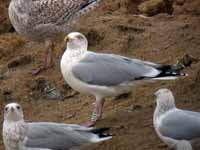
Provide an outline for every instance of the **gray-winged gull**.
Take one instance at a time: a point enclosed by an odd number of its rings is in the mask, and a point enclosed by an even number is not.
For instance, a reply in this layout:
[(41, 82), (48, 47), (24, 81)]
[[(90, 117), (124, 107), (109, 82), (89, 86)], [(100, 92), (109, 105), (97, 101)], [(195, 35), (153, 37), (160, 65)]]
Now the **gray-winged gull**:
[(158, 135), (164, 143), (173, 148), (175, 148), (179, 150), (191, 150), (192, 148), (192, 141), (197, 141), (200, 137), (200, 113), (176, 108), (175, 101), (174, 97), (172, 93), (169, 89), (160, 89), (155, 93), (156, 97), (156, 101), (157, 105), (154, 114), (154, 119), (153, 119), (155, 130)]
[(131, 89), (139, 83), (141, 83), (145, 81), (175, 79), (179, 76), (185, 76), (185, 74), (174, 70), (172, 66), (168, 65), (162, 65), (137, 59), (133, 59), (125, 57), (119, 55), (98, 53), (88, 51), (88, 42), (86, 38), (83, 34), (77, 32), (73, 32), (67, 35), (65, 39), (67, 43), (66, 51), (64, 53), (61, 59), (61, 71), (66, 82), (74, 89), (82, 93), (94, 95), (96, 99), (95, 106), (92, 116), (91, 120), (85, 124), (87, 126), (94, 125), (95, 121), (101, 118), (104, 101), (104, 98), (110, 96), (116, 96), (131, 91)]
[(107, 130), (109, 129), (107, 128), (96, 129), (92, 128), (86, 128), (86, 127), (74, 124), (65, 124), (49, 122), (38, 122), (26, 123), (24, 120), (22, 108), (19, 104), (15, 103), (11, 103), (6, 105), (4, 109), (3, 135), (3, 139), (6, 150), (67, 150), (72, 148), (76, 148), (88, 144), (95, 143), (110, 139), (112, 136), (104, 134), (102, 133)]
[[(61, 38), (68, 33), (73, 24), (76, 22), (79, 17), (88, 12), (92, 9), (98, 5), (101, 0), (11, 0), (9, 7), (9, 17), (12, 24), (17, 32), (31, 40), (45, 43), (44, 64), (42, 67), (33, 72), (36, 74), (45, 69), (52, 66), (54, 64), (53, 60), (54, 56), (54, 48), (56, 40)], [(48, 65), (48, 55), (50, 55), (50, 62)]]

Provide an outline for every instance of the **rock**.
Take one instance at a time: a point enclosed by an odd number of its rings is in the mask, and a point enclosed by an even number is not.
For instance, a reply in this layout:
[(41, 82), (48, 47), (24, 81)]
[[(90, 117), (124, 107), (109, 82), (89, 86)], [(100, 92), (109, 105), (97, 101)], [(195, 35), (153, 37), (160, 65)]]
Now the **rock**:
[(185, 68), (189, 67), (193, 64), (195, 64), (199, 62), (200, 60), (199, 58), (195, 58), (194, 56), (187, 54), (186, 54), (179, 60), (178, 61), (173, 67), (173, 69), (178, 70), (176, 71), (180, 71)]
[(9, 62), (7, 66), (9, 67), (7, 68), (15, 68), (19, 66), (23, 66), (31, 63), (33, 59), (31, 55), (22, 55), (24, 56), (20, 56), (16, 58), (15, 58)]
[(128, 93), (125, 93), (118, 96), (114, 97), (114, 100), (127, 99), (129, 96), (130, 98), (131, 93), (132, 92)]
[[(8, 73), (9, 75), (9, 71), (3, 72), (4, 71), (0, 72), (0, 80), (5, 80), (9, 78), (8, 75), (9, 77)], [(2, 68), (2, 70), (3, 70), (3, 69)]]
[(15, 34), (0, 34), (0, 59), (3, 59), (8, 57), (12, 57), (12, 53), (13, 54), (15, 53), (17, 49), (22, 48), (20, 47), (24, 46), (25, 42), (24, 38), (23, 38), (20, 36), (14, 33)]
[(153, 16), (160, 13), (165, 13), (172, 14), (173, 12), (173, 1), (171, 0), (148, 0), (150, 1), (146, 1), (139, 5), (138, 8), (140, 12), (148, 16)]
[(133, 105), (132, 105), (128, 108), (128, 112), (134, 112), (132, 111), (136, 110), (142, 109), (142, 106), (137, 104)]
[(140, 27), (137, 27), (129, 25), (120, 24), (115, 26), (120, 32), (126, 32), (130, 33), (131, 32), (136, 34), (140, 34), (145, 32), (145, 29)]
[(4, 88), (6, 89), (2, 89), (1, 93), (2, 93), (4, 101), (6, 102), (10, 102), (13, 101), (12, 94), (12, 90), (8, 88)]
[(100, 43), (100, 40), (101, 42), (104, 38), (104, 35), (100, 33), (94, 29), (89, 30), (86, 34), (85, 34), (88, 40), (88, 41), (92, 41), (94, 42), (89, 42), (89, 46), (94, 46)]
[(28, 81), (27, 85), (31, 91), (29, 95), (35, 99), (40, 99), (38, 98), (42, 97), (52, 100), (64, 100), (64, 96), (62, 94), (59, 89), (58, 89), (48, 81), (45, 79), (41, 77), (37, 78), (36, 80)]
[(175, 1), (177, 5), (183, 5), (185, 2), (185, 0), (177, 0)]

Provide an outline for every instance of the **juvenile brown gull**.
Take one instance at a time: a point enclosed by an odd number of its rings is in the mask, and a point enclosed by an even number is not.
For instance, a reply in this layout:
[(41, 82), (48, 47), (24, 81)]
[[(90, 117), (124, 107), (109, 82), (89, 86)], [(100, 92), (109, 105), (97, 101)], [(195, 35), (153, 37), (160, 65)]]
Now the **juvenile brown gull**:
[(138, 84), (146, 81), (159, 80), (175, 79), (179, 76), (185, 76), (185, 74), (178, 72), (168, 65), (166, 66), (136, 59), (127, 58), (119, 55), (109, 54), (95, 53), (87, 50), (88, 46), (88, 42), (86, 38), (83, 34), (76, 32), (72, 32), (64, 39), (67, 41), (67, 45), (66, 50), (63, 55), (61, 59), (61, 70), (64, 78), (69, 85), (74, 89), (82, 93), (94, 95), (96, 99), (95, 106), (92, 116), (91, 120), (85, 125), (89, 126), (94, 124), (97, 120), (101, 118), (104, 101), (104, 98), (110, 96), (116, 96), (125, 93), (130, 92), (132, 88)]
[(19, 104), (15, 103), (11, 103), (6, 105), (4, 111), (3, 134), (3, 139), (6, 150), (66, 150), (74, 148), (80, 148), (80, 146), (89, 145), (87, 144), (95, 143), (110, 139), (112, 136), (107, 134), (103, 134), (104, 131), (108, 130), (108, 128), (98, 128), (100, 129), (88, 128), (74, 124), (67, 124), (48, 122), (39, 122), (25, 123), (22, 108)]
[[(33, 73), (36, 74), (45, 69), (52, 66), (54, 63), (54, 48), (56, 40), (61, 38), (69, 32), (71, 26), (76, 22), (79, 17), (88, 12), (92, 9), (98, 5), (101, 0), (11, 0), (9, 7), (9, 17), (12, 24), (17, 32), (22, 35), (34, 41), (43, 42), (45, 43), (44, 60), (44, 65)], [(48, 55), (50, 55), (50, 61), (48, 64)]]
[(177, 108), (175, 104), (175, 100), (172, 92), (168, 89), (159, 89), (155, 94), (157, 98), (156, 99), (157, 106), (154, 112), (154, 120), (153, 118), (155, 130), (158, 135), (162, 141), (168, 145), (170, 147), (175, 148), (178, 150), (192, 150), (193, 143), (198, 141), (199, 144), (200, 134), (200, 113), (186, 110), (184, 110)]

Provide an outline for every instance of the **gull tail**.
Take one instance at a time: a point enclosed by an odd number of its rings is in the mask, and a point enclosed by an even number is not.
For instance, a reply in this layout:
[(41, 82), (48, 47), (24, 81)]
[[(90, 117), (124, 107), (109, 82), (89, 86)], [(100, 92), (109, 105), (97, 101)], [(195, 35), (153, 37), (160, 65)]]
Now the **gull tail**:
[(112, 138), (112, 135), (104, 133), (106, 131), (110, 130), (110, 128), (98, 128), (96, 129), (91, 129), (93, 130), (89, 131), (97, 136), (93, 136), (91, 139), (91, 142), (95, 143), (103, 141), (108, 140)]
[(176, 67), (168, 65), (164, 65), (166, 66), (161, 66), (157, 68), (160, 72), (160, 73), (152, 79), (157, 80), (171, 80), (175, 79), (180, 76), (188, 76), (188, 74), (184, 73), (181, 72), (181, 70), (176, 68)]

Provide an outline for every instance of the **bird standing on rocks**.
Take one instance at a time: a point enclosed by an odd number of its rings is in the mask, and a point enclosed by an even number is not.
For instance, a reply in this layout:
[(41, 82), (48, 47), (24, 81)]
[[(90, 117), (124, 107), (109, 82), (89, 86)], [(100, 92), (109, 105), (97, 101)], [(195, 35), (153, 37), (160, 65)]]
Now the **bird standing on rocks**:
[[(98, 5), (101, 0), (11, 0), (9, 7), (9, 17), (12, 24), (17, 32), (22, 35), (31, 40), (45, 43), (44, 58), (44, 62), (43, 66), (34, 71), (33, 74), (37, 74), (41, 71), (53, 66), (54, 62), (53, 57), (54, 59), (54, 49), (55, 43), (57, 39), (61, 38), (68, 33), (71, 26), (76, 22), (79, 17), (88, 12), (92, 9)], [(48, 55), (50, 55), (50, 61), (48, 64)]]
[(67, 47), (61, 59), (61, 70), (64, 78), (69, 85), (74, 89), (82, 93), (90, 94), (95, 96), (95, 107), (90, 121), (84, 125), (89, 126), (94, 125), (95, 122), (100, 119), (102, 115), (102, 111), (105, 97), (122, 95), (120, 94), (131, 92), (132, 88), (141, 83), (149, 81), (158, 80), (164, 80), (175, 79), (179, 76), (185, 76), (186, 74), (180, 72), (180, 70), (177, 71), (173, 66), (167, 65), (162, 65), (137, 59), (128, 58), (120, 55), (97, 53), (88, 51), (88, 42), (86, 38), (83, 34), (76, 32), (72, 32), (64, 39), (67, 43)]

